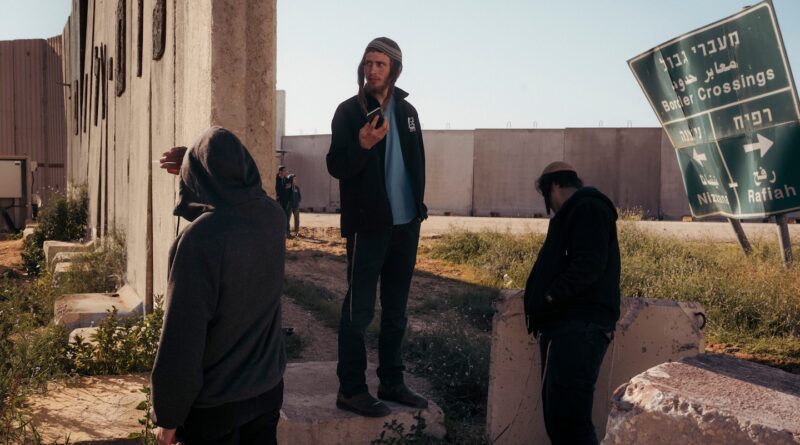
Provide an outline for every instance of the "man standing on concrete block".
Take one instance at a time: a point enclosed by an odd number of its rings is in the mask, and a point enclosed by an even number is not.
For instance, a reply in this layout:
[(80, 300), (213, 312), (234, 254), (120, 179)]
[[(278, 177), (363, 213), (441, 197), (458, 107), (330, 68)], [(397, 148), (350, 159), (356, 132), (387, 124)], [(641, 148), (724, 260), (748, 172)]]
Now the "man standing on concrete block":
[(339, 180), (341, 204), (341, 233), (347, 240), (347, 278), (349, 286), (343, 302), (339, 332), (337, 373), (340, 383), (336, 406), (365, 416), (378, 417), (390, 414), (389, 407), (369, 394), (365, 377), (367, 362), (365, 332), (374, 315), (377, 282), (380, 278), (381, 317), (379, 341), (378, 398), (418, 408), (427, 408), (427, 400), (407, 387), (404, 382), (401, 346), (407, 323), (407, 300), (417, 252), (421, 221), (428, 216), (423, 200), (425, 183), (424, 147), (417, 111), (406, 99), (408, 94), (394, 85), (402, 70), (402, 53), (397, 43), (385, 36), (369, 42), (358, 67), (358, 94), (339, 105), (332, 120), (332, 142), (326, 159), (329, 173)]
[(592, 408), (595, 386), (603, 359), (620, 315), (620, 256), (616, 227), (617, 212), (611, 200), (593, 187), (585, 187), (572, 166), (564, 162), (553, 162), (546, 167), (537, 182), (537, 188), (544, 198), (548, 215), (552, 209), (555, 213), (550, 221), (546, 238), (527, 281), (524, 297), (527, 329), (538, 338), (542, 363), (542, 403), (546, 430), (554, 445), (598, 444), (592, 420)]
[(176, 239), (171, 247), (163, 329), (152, 375), (153, 415), (159, 444), (276, 444), (276, 430), (283, 398), (283, 375), (286, 361), (281, 324), (281, 297), (284, 279), (285, 233), (285, 214), (278, 204), (264, 193), (257, 166), (248, 151), (235, 135), (220, 127), (211, 127), (187, 153), (184, 147), (172, 148), (162, 159), (162, 167), (173, 173), (180, 164), (179, 201), (173, 213), (191, 222)]

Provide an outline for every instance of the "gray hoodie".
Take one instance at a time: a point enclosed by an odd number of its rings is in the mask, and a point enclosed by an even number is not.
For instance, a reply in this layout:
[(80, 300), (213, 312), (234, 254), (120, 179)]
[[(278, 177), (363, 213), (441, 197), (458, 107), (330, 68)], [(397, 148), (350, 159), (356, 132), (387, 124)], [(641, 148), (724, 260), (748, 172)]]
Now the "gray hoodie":
[(186, 152), (180, 171), (180, 199), (173, 213), (191, 222), (172, 244), (169, 256), (168, 284), (163, 329), (152, 376), (152, 396), (155, 421), (158, 426), (173, 428), (182, 425), (192, 407), (205, 408), (249, 399), (265, 393), (280, 383), (286, 362), (281, 326), (280, 298), (284, 281), (285, 215), (281, 207), (264, 193), (256, 164), (244, 146), (234, 134), (220, 127), (212, 127)]

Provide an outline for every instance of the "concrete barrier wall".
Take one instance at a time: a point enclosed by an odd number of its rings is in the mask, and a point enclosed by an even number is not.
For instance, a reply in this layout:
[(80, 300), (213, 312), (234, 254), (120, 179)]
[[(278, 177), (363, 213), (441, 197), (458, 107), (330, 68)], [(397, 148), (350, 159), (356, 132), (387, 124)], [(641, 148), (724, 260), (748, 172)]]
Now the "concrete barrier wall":
[(662, 130), (658, 128), (626, 128), (617, 130), (618, 161), (619, 177), (617, 183), (616, 199), (615, 203), (620, 208), (641, 208), (646, 211), (649, 217), (658, 217), (659, 211), (660, 181), (661, 146)]
[(494, 215), (516, 217), (527, 217), (546, 214), (543, 200), (535, 188), (535, 182), (544, 167), (551, 162), (564, 159), (564, 140), (565, 130), (475, 130), (475, 140), (473, 213), (478, 216)]
[(691, 215), (685, 188), (675, 151), (669, 139), (664, 132), (662, 132), (660, 156), (660, 183), (661, 187), (659, 196), (661, 213), (664, 219), (676, 220), (686, 215)]
[[(58, 36), (50, 39), (0, 41), (0, 155), (27, 157), (30, 167), (35, 161), (37, 168), (33, 174), (32, 193), (38, 194), (46, 203), (53, 192), (64, 192), (66, 184), (65, 164), (66, 158), (66, 125), (64, 111), (64, 91), (70, 92), (62, 86), (62, 75), (61, 54), (63, 50), (62, 37)], [(29, 205), (22, 213), (22, 222), (31, 215)]]
[[(677, 162), (668, 140), (660, 128), (573, 128), (567, 129), (530, 129), (428, 130), (424, 132), (426, 151), (426, 203), (431, 214), (519, 217), (545, 216), (546, 212), (542, 198), (535, 189), (535, 182), (544, 166), (556, 160), (565, 160), (575, 166), (585, 183), (596, 187), (609, 196), (621, 209), (640, 208), (647, 217), (677, 219), (689, 212)], [(329, 176), (324, 161), (330, 135), (284, 137), (285, 161), (290, 171), (302, 174), (306, 186), (303, 190), (303, 207), (323, 211), (335, 211), (333, 195), (339, 191), (334, 179), (329, 188), (319, 177)]]
[[(175, 145), (189, 146), (209, 125), (222, 125), (236, 133), (248, 148), (259, 166), (266, 191), (271, 194), (275, 167), (275, 40), (276, 20), (275, 1), (195, 0), (143, 0), (141, 12), (137, 1), (89, 0), (84, 11), (79, 0), (73, 0), (72, 13), (64, 29), (64, 81), (72, 85), (72, 92), (66, 98), (68, 145), (68, 180), (71, 187), (87, 184), (90, 198), (90, 228), (95, 235), (104, 236), (115, 228), (126, 234), (128, 260), (127, 281), (141, 297), (164, 293), (166, 287), (167, 253), (178, 228), (187, 225), (172, 216), (178, 181), (158, 168), (160, 154)], [(154, 59), (154, 47), (159, 45), (153, 28), (162, 29), (154, 18), (155, 9), (165, 13), (166, 24), (163, 28), (163, 55)]]
[[(541, 363), (539, 345), (525, 327), (522, 290), (506, 290), (495, 306), (497, 312), (493, 319), (492, 342), (487, 417), (487, 431), (489, 442), (500, 445), (549, 443), (543, 422), (541, 398)], [(601, 367), (594, 397), (593, 420), (599, 438), (603, 438), (610, 407), (610, 397), (617, 387), (639, 373), (656, 365), (703, 352), (705, 345), (704, 334), (701, 329), (704, 318), (696, 314), (704, 312), (698, 304), (664, 300), (626, 299), (622, 303), (622, 316), (617, 325), (614, 341), (610, 344)]]
[[(302, 195), (301, 208), (317, 212), (335, 211), (338, 207), (338, 182), (327, 173), (326, 156), (330, 146), (330, 135), (314, 135), (312, 136), (295, 136), (283, 138), (283, 149), (287, 152), (284, 156), (284, 164), (290, 173), (296, 174), (298, 183)], [(274, 188), (274, 178), (272, 182)]]
[(467, 130), (444, 131), (440, 130), (426, 130), (424, 134), (424, 138), (426, 162), (426, 186), (425, 201), (430, 214), (471, 215), (473, 194), (474, 132)]

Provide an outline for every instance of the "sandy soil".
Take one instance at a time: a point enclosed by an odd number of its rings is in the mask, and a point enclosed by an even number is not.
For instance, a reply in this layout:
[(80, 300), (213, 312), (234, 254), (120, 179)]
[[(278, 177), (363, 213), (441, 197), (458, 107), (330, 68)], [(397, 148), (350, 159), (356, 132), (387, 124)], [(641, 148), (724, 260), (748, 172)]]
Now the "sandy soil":
[(21, 272), (22, 263), (20, 253), (24, 242), (21, 240), (4, 240), (0, 241), (0, 274), (5, 269), (12, 269)]

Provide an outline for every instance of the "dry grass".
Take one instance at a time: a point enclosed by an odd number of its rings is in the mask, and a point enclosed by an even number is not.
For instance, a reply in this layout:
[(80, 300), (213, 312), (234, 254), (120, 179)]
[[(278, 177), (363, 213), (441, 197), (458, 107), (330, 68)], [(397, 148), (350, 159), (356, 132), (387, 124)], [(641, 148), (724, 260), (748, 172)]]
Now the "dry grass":
[[(729, 344), (733, 348), (789, 370), (795, 370), (800, 362), (800, 266), (795, 265), (787, 269), (781, 263), (777, 243), (759, 241), (754, 244), (754, 253), (746, 258), (735, 244), (683, 241), (650, 234), (623, 222), (619, 228), (622, 269), (621, 286), (623, 296), (695, 301), (704, 305), (708, 316), (708, 334), (710, 342)], [(433, 244), (427, 252), (432, 257), (468, 266), (478, 271), (477, 282), (498, 288), (512, 280), (515, 287), (522, 287), (544, 239), (542, 235), (515, 235), (493, 232), (468, 233), (460, 232), (447, 235)]]

